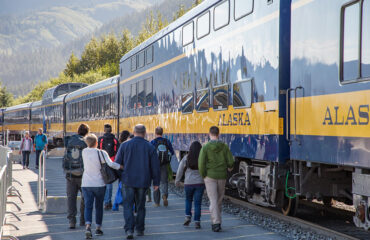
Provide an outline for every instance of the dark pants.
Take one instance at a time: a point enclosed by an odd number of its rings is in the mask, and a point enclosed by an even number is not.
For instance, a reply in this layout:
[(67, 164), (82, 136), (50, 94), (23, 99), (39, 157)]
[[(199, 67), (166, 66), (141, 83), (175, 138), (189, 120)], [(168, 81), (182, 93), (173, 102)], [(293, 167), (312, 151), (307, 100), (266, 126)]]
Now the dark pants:
[(36, 150), (35, 154), (36, 152), (35, 166), (38, 167), (39, 167), (39, 161), (40, 155), (42, 151), (43, 150)]
[(185, 205), (185, 214), (188, 218), (192, 216), (192, 211), (191, 213), (192, 207), (192, 203), (194, 200), (194, 219), (195, 223), (200, 221), (201, 213), (201, 209), (202, 197), (205, 189), (205, 185), (197, 185), (193, 186), (185, 185), (185, 192), (186, 196)]
[(29, 165), (29, 161), (30, 151), (22, 151), (23, 161), (23, 167), (28, 167)]
[(103, 217), (103, 207), (104, 197), (106, 189), (106, 187), (82, 187), (83, 197), (84, 195), (85, 206), (84, 213), (85, 223), (91, 225), (92, 223), (92, 216), (94, 201), (95, 199), (95, 219), (97, 227), (102, 225)]
[(69, 222), (74, 224), (76, 223), (77, 207), (77, 197), (79, 190), (81, 193), (80, 215), (80, 223), (81, 223), (85, 224), (84, 213), (84, 200), (83, 195), (81, 191), (81, 182), (82, 178), (76, 178), (68, 177), (66, 178), (67, 184), (67, 194), (68, 214), (67, 218), (69, 219)]
[[(134, 233), (134, 227), (138, 231), (144, 231), (145, 227), (145, 219), (146, 211), (145, 207), (147, 188), (135, 188), (122, 185), (122, 189), (123, 203), (125, 224), (124, 228), (126, 232)], [(134, 214), (133, 208), (134, 202), (136, 207), (137, 214), (135, 219)]]
[(111, 184), (106, 184), (106, 188), (104, 200), (104, 205), (112, 204), (111, 203), (112, 194), (113, 188), (113, 183)]

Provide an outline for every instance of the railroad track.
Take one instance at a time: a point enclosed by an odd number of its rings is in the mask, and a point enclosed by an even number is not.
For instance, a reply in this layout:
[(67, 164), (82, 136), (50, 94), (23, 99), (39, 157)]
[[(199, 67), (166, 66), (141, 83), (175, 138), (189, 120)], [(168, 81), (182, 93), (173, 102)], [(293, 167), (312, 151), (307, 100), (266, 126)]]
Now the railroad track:
[[(324, 206), (318, 208), (316, 208), (319, 204), (304, 203), (304, 211), (298, 212), (297, 217), (285, 216), (279, 212), (274, 209), (263, 207), (261, 207), (231, 196), (225, 196), (225, 199), (229, 201), (233, 204), (241, 206), (257, 212), (297, 226), (305, 230), (329, 237), (333, 239), (342, 240), (355, 240), (370, 239), (370, 233), (361, 229), (355, 227), (352, 222), (346, 222), (347, 227), (343, 227), (341, 223), (336, 226), (332, 223), (327, 225), (322, 223), (321, 221), (312, 222), (312, 217), (317, 214), (321, 215), (321, 219), (326, 217), (322, 213)], [(337, 215), (340, 214), (340, 209), (335, 209), (327, 208), (325, 209), (328, 213)], [(308, 218), (306, 211), (312, 211), (314, 207), (315, 213), (311, 213)], [(349, 216), (348, 210), (343, 212), (345, 212), (344, 216), (348, 218)], [(317, 220), (317, 216), (315, 219)]]

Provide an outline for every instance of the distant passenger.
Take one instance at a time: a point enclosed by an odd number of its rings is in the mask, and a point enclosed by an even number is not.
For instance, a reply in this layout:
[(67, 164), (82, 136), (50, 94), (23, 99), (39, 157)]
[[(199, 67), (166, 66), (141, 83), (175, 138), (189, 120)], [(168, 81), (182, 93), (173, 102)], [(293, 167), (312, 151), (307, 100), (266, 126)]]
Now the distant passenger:
[(184, 226), (188, 226), (190, 224), (192, 215), (192, 203), (194, 200), (194, 218), (196, 230), (201, 228), (200, 222), (201, 214), (201, 207), (203, 194), (205, 189), (205, 185), (203, 179), (198, 170), (198, 160), (199, 156), (202, 146), (198, 141), (194, 141), (190, 146), (189, 152), (184, 157), (180, 163), (176, 176), (175, 183), (178, 187), (185, 171), (185, 182), (184, 180), (186, 198), (185, 203), (185, 219)]
[(103, 218), (103, 208), (104, 198), (106, 191), (106, 185), (103, 180), (101, 172), (101, 164), (105, 162), (112, 168), (117, 170), (121, 168), (121, 166), (111, 160), (108, 154), (105, 150), (98, 150), (97, 147), (98, 146), (97, 137), (93, 134), (89, 134), (85, 140), (89, 148), (85, 148), (82, 152), (83, 161), (84, 165), (84, 170), (82, 178), (82, 190), (85, 202), (85, 206), (84, 215), (86, 223), (86, 227), (85, 236), (87, 240), (92, 238), (91, 226), (92, 222), (92, 214), (95, 200), (95, 210), (96, 228), (95, 235), (98, 236), (103, 235), (103, 231), (101, 229)]
[[(122, 185), (121, 181), (119, 181), (119, 185), (116, 193), (114, 203), (112, 209), (112, 211), (119, 211), (119, 205), (123, 204), (122, 193)], [(121, 144), (128, 140), (128, 139), (130, 136), (130, 135), (129, 131), (125, 130), (123, 131), (122, 131), (119, 137), (119, 143)]]
[(204, 145), (200, 152), (199, 159), (199, 171), (204, 180), (206, 187), (207, 194), (210, 201), (210, 207), (212, 226), (212, 230), (215, 232), (219, 232), (221, 229), (221, 221), (222, 201), (224, 196), (226, 179), (227, 177), (227, 172), (228, 168), (231, 171), (234, 164), (233, 156), (227, 145), (219, 140), (219, 128), (215, 126), (210, 128), (209, 135), (211, 141)]
[(39, 158), (42, 151), (43, 150), (47, 151), (47, 144), (48, 142), (47, 137), (43, 132), (42, 128), (40, 128), (38, 129), (38, 133), (35, 137), (34, 142), (34, 150), (36, 153), (36, 155), (35, 164), (37, 170), (39, 167)]
[[(105, 124), (104, 127), (104, 135), (98, 139), (98, 148), (106, 151), (109, 155), (110, 159), (114, 162), (119, 146), (119, 143), (115, 136), (115, 135), (112, 134), (112, 126), (109, 124)], [(111, 202), (112, 194), (113, 184), (107, 184), (106, 186), (106, 190), (104, 200), (104, 210), (108, 210), (112, 209), (112, 200)]]
[(81, 124), (78, 129), (78, 134), (72, 136), (67, 140), (66, 138), (66, 148), (64, 157), (63, 162), (63, 168), (66, 175), (67, 187), (67, 197), (68, 213), (69, 225), (70, 229), (75, 229), (76, 225), (77, 205), (77, 196), (79, 191), (81, 192), (80, 219), (80, 226), (85, 226), (84, 211), (84, 200), (83, 195), (81, 191), (81, 185), (82, 177), (84, 170), (82, 152), (87, 146), (83, 138), (89, 133), (89, 126), (85, 124)]
[[(150, 186), (152, 182), (155, 190), (158, 190), (160, 181), (160, 167), (157, 154), (155, 148), (145, 139), (146, 133), (146, 127), (140, 124), (135, 126), (134, 131), (134, 138), (122, 144), (119, 149), (116, 160), (116, 162), (124, 167), (123, 172), (121, 176), (124, 211), (125, 226), (124, 227), (127, 239), (133, 239), (134, 227), (138, 236), (143, 236), (145, 228), (145, 216), (146, 212), (145, 205), (145, 197), (147, 190)], [(133, 208), (135, 199), (137, 214), (134, 218)]]
[(23, 158), (23, 169), (29, 169), (29, 157), (31, 152), (33, 148), (33, 141), (31, 137), (30, 136), (28, 131), (26, 131), (25, 134), (24, 138), (22, 139), (20, 147), (19, 154), (22, 154)]
[(160, 202), (161, 194), (162, 192), (163, 205), (167, 207), (168, 205), (168, 170), (171, 159), (171, 156), (175, 154), (171, 143), (168, 139), (163, 137), (163, 128), (158, 126), (155, 130), (155, 139), (151, 141), (151, 144), (153, 144), (157, 150), (158, 158), (160, 162), (161, 174), (160, 185), (160, 189), (157, 189), (159, 190), (153, 192), (153, 196), (155, 205), (156, 207), (160, 206)]

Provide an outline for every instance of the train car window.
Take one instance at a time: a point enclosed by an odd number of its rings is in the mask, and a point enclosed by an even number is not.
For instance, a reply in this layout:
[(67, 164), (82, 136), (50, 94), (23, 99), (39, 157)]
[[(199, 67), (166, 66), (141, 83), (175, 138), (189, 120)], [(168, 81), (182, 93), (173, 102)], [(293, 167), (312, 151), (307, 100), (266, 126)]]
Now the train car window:
[(91, 99), (88, 99), (87, 102), (87, 107), (86, 105), (87, 113), (87, 117), (90, 118), (91, 117), (91, 113), (90, 109), (91, 111), (90, 105), (91, 107)]
[(142, 80), (137, 83), (138, 86), (136, 87), (138, 88), (137, 91), (137, 108), (143, 108), (145, 105), (145, 100), (146, 96), (145, 91), (145, 80)]
[(196, 102), (196, 110), (199, 112), (209, 111), (210, 103), (209, 90), (207, 89), (205, 90), (199, 90), (197, 91)]
[(234, 108), (241, 108), (245, 107), (250, 108), (252, 103), (252, 79), (250, 79), (248, 80), (242, 81), (234, 83), (233, 88), (233, 104)]
[(197, 18), (197, 38), (200, 39), (204, 37), (210, 33), (210, 12), (208, 11), (201, 16)]
[(138, 55), (138, 68), (141, 68), (145, 66), (145, 51), (141, 51)]
[(194, 108), (194, 104), (193, 93), (187, 93), (182, 95), (182, 113), (192, 113)]
[(218, 30), (229, 24), (230, 20), (230, 4), (229, 0), (227, 0), (217, 5), (214, 9), (214, 29), (217, 30)]
[(146, 64), (149, 64), (153, 62), (153, 47), (152, 45), (148, 47), (147, 47), (145, 51), (146, 51)]
[(234, 0), (234, 19), (237, 20), (238, 20), (248, 15), (253, 12), (254, 0)]
[(109, 95), (106, 95), (106, 116), (110, 116), (112, 115), (111, 110), (111, 103), (112, 99), (111, 98), (111, 94), (107, 94)]
[(104, 96), (100, 96), (99, 99), (99, 115), (100, 117), (104, 117), (105, 112), (104, 110), (105, 104), (104, 100)]
[(183, 46), (185, 46), (193, 42), (194, 40), (194, 24), (192, 20), (191, 22), (184, 26), (183, 29), (182, 34), (183, 42)]
[(145, 101), (146, 103), (146, 107), (150, 107), (153, 106), (153, 78), (149, 78), (144, 81), (146, 81), (145, 86), (146, 97)]
[(97, 111), (98, 107), (98, 100), (96, 97), (92, 99), (92, 117), (97, 117), (98, 109)]
[(86, 100), (84, 101), (83, 102), (83, 106), (82, 111), (83, 109), (82, 114), (82, 118), (85, 119), (86, 119), (87, 115), (87, 110), (86, 106), (87, 106)]
[(137, 64), (136, 55), (133, 55), (131, 58), (131, 71), (135, 71), (137, 68)]
[(81, 100), (78, 105), (79, 119), (82, 119), (83, 117), (83, 103)]
[(369, 78), (370, 76), (370, 0), (367, 0), (363, 2), (363, 6), (362, 13), (363, 14), (362, 19), (362, 52), (361, 57), (362, 55), (361, 61), (362, 59), (361, 66), (361, 76), (365, 78)]
[(228, 85), (224, 85), (222, 86), (214, 87), (213, 90), (213, 106), (214, 110), (223, 110), (228, 108)]
[(111, 116), (115, 116), (116, 114), (115, 108), (116, 100), (116, 95), (113, 93), (111, 93), (110, 96), (111, 100), (110, 105), (110, 112)]
[(136, 109), (137, 103), (137, 98), (136, 83), (132, 84), (131, 85), (130, 100), (130, 106), (132, 109)]

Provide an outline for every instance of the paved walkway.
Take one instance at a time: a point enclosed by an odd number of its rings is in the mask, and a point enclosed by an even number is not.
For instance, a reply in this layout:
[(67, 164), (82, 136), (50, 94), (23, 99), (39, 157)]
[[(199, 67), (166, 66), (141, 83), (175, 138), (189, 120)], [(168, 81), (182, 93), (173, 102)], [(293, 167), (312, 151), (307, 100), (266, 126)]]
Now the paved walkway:
[[(145, 236), (140, 238), (149, 240), (153, 239), (166, 239), (170, 240), (183, 239), (243, 239), (276, 240), (284, 238), (272, 232), (267, 231), (255, 225), (247, 224), (236, 217), (228, 214), (223, 214), (223, 231), (219, 233), (215, 233), (211, 232), (210, 214), (208, 208), (204, 207), (202, 215), (202, 229), (197, 231), (192, 223), (189, 227), (183, 227), (182, 225), (184, 218), (184, 199), (172, 194), (169, 197), (169, 208), (162, 207), (156, 208), (151, 204), (147, 204), (147, 212)], [(84, 227), (79, 227), (74, 230), (69, 230), (66, 214), (42, 214), (38, 211), (36, 203), (37, 183), (37, 176), (32, 160), (31, 165), (31, 170), (23, 170), (19, 164), (14, 165), (14, 171), (13, 175), (15, 179), (22, 182), (23, 186), (15, 185), (20, 191), (23, 196), (25, 203), (22, 205), (18, 199), (12, 199), (21, 205), (22, 210), (18, 213), (13, 206), (8, 206), (8, 210), (12, 210), (23, 220), (19, 223), (15, 218), (9, 217), (8, 222), (15, 224), (20, 230), (15, 230), (8, 226), (6, 234), (17, 236), (22, 240), (41, 239), (46, 240), (51, 239), (55, 240), (76, 239), (84, 239)], [(47, 187), (49, 196), (65, 196), (65, 180), (61, 168), (61, 158), (49, 158), (47, 161)], [(119, 212), (105, 212), (104, 217), (103, 226), (104, 236), (96, 237), (96, 239), (124, 239), (123, 220), (122, 207)]]

